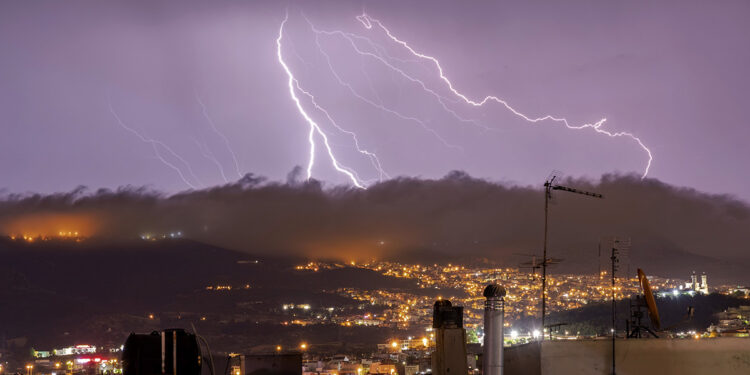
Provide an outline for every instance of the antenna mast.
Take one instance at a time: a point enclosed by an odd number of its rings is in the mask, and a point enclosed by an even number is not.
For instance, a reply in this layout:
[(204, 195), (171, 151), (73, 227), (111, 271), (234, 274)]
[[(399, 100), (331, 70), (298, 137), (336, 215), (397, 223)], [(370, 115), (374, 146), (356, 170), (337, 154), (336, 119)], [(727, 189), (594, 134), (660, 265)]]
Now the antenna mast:
[(612, 375), (616, 375), (615, 356), (616, 330), (616, 273), (619, 269), (619, 257), (620, 252), (630, 247), (630, 240), (621, 240), (615, 237), (613, 241), (611, 252), (611, 266), (612, 308), (611, 316), (612, 322)]
[(541, 263), (542, 273), (542, 308), (541, 310), (542, 340), (544, 336), (543, 331), (545, 327), (546, 303), (546, 273), (547, 265), (551, 263), (547, 256), (548, 230), (549, 199), (551, 199), (553, 190), (559, 190), (592, 197), (595, 198), (603, 198), (602, 194), (584, 191), (556, 184), (555, 182), (558, 172), (553, 172), (544, 184), (545, 189), (544, 193), (545, 197), (544, 212), (545, 210), (544, 221), (544, 231), (543, 258)]
[(616, 330), (616, 281), (615, 274), (618, 268), (617, 263), (619, 263), (617, 246), (620, 240), (615, 239), (611, 251), (611, 267), (612, 301), (612, 312), (611, 316), (612, 322), (612, 375), (616, 375), (615, 354)]

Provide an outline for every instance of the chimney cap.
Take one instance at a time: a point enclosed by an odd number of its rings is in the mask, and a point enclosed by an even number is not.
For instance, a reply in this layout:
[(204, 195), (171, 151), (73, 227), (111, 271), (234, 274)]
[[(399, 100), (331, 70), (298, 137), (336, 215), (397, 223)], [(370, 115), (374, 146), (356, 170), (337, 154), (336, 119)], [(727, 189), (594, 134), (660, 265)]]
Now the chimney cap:
[(485, 298), (492, 298), (503, 297), (507, 294), (505, 288), (497, 284), (492, 283), (494, 284), (489, 284), (484, 290), (483, 294)]
[(452, 307), (450, 300), (444, 299), (439, 299), (441, 300), (437, 300), (434, 304), (434, 308), (436, 309), (441, 308), (448, 308)]

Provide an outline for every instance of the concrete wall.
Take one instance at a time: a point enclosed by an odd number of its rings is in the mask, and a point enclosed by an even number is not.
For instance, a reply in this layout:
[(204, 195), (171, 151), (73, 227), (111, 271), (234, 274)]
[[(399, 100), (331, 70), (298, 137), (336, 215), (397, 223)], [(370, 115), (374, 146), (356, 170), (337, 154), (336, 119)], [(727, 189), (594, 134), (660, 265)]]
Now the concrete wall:
[(513, 375), (517, 374), (532, 375), (541, 375), (540, 356), (540, 350), (541, 346), (539, 342), (533, 342), (526, 344), (504, 348), (504, 375)]
[(289, 353), (286, 354), (252, 355), (244, 355), (244, 375), (302, 375), (302, 355), (299, 353)]
[(435, 331), (436, 339), (436, 345), (435, 350), (432, 355), (432, 375), (467, 375), (468, 368), (467, 364), (466, 345), (466, 337), (464, 328), (440, 328)]
[[(635, 375), (658, 374), (662, 375), (709, 374), (750, 374), (750, 338), (712, 338), (710, 339), (685, 339), (675, 340), (667, 339), (617, 340), (616, 345), (616, 371), (618, 375)], [(522, 374), (537, 375), (561, 375), (574, 374), (607, 375), (611, 374), (611, 340), (572, 340), (570, 341), (546, 341), (541, 344), (534, 343), (512, 348), (506, 348), (505, 375), (518, 375)]]

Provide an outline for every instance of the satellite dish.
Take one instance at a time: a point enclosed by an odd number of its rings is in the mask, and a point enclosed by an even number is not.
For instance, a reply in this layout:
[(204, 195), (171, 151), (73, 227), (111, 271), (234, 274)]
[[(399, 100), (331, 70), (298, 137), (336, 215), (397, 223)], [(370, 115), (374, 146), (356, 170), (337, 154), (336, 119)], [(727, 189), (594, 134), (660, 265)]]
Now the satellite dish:
[(660, 320), (658, 311), (653, 294), (646, 276), (642, 270), (639, 267), (637, 271), (640, 283), (644, 294), (644, 298), (646, 302), (649, 314), (650, 319), (655, 329), (658, 330), (660, 329)]

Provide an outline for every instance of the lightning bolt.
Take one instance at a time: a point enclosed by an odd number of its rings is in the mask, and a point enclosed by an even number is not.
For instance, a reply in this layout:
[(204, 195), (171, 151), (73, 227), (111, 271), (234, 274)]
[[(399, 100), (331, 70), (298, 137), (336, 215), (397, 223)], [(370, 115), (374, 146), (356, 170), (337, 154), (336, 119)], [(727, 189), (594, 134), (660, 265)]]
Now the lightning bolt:
[[(549, 120), (554, 122), (561, 123), (569, 129), (579, 130), (588, 128), (592, 129), (598, 133), (606, 135), (610, 137), (626, 137), (631, 139), (637, 143), (648, 155), (648, 161), (642, 176), (642, 179), (648, 175), (653, 159), (651, 151), (640, 139), (630, 132), (612, 132), (602, 129), (602, 125), (606, 122), (606, 118), (602, 119), (595, 123), (591, 123), (580, 125), (571, 125), (567, 119), (550, 115), (546, 115), (539, 117), (535, 117), (529, 116), (515, 109), (507, 102), (496, 96), (489, 95), (478, 101), (470, 99), (468, 96), (458, 91), (447, 77), (437, 58), (417, 51), (406, 42), (393, 35), (389, 29), (378, 20), (364, 13), (356, 18), (366, 29), (371, 30), (375, 24), (382, 30), (389, 39), (406, 49), (409, 53), (418, 58), (430, 61), (434, 64), (437, 69), (440, 78), (452, 93), (463, 102), (475, 107), (480, 107), (489, 102), (494, 102), (500, 104), (515, 115), (528, 122), (535, 123)], [(434, 96), (434, 92), (430, 91)]]
[(164, 165), (174, 170), (186, 185), (193, 189), (197, 189), (197, 186), (190, 182), (186, 177), (181, 168), (178, 167), (164, 158), (159, 150), (159, 146), (165, 150), (175, 158), (185, 165), (193, 179), (198, 182), (199, 185), (203, 185), (193, 172), (192, 169), (185, 159), (180, 156), (164, 143), (163, 142), (146, 137), (124, 123), (114, 109), (110, 99), (108, 97), (108, 105), (110, 113), (112, 114), (119, 126), (135, 135), (137, 137), (143, 142), (151, 145), (155, 155)]
[[(380, 174), (380, 181), (384, 178), (390, 178), (387, 172), (384, 171), (380, 162), (376, 154), (361, 148), (356, 133), (346, 130), (339, 126), (335, 120), (331, 116), (328, 111), (319, 105), (311, 94), (300, 87), (298, 82), (296, 82), (295, 87), (309, 98), (310, 101), (316, 109), (325, 115), (328, 120), (337, 130), (350, 136), (353, 140), (356, 150), (367, 157), (371, 162), (373, 166)], [(356, 174), (356, 172), (352, 170), (352, 172), (357, 179), (361, 179)]]
[[(625, 137), (637, 143), (648, 155), (648, 160), (641, 178), (648, 176), (653, 158), (651, 151), (636, 135), (625, 131), (613, 132), (603, 128), (606, 118), (593, 123), (573, 125), (565, 118), (548, 115), (536, 117), (527, 115), (513, 107), (506, 101), (494, 95), (489, 95), (479, 100), (472, 99), (455, 88), (453, 83), (446, 75), (438, 59), (432, 56), (419, 52), (404, 41), (396, 37), (382, 22), (364, 13), (354, 18), (368, 30), (372, 30), (377, 26), (389, 40), (405, 49), (412, 58), (403, 59), (389, 55), (384, 47), (367, 37), (339, 30), (322, 30), (317, 28), (305, 17), (310, 28), (314, 34), (316, 46), (326, 62), (331, 73), (339, 84), (344, 87), (357, 99), (377, 109), (403, 120), (416, 123), (432, 134), (447, 147), (460, 148), (449, 143), (422, 120), (387, 107), (374, 89), (369, 75), (363, 70), (378, 103), (362, 94), (336, 72), (330, 56), (321, 45), (320, 36), (342, 37), (358, 55), (376, 60), (397, 75), (418, 86), (425, 92), (435, 98), (442, 108), (459, 122), (473, 123), (487, 130), (497, 130), (480, 124), (476, 120), (464, 118), (447, 104), (467, 104), (473, 107), (482, 107), (491, 102), (501, 105), (516, 116), (531, 124), (549, 121), (563, 124), (567, 129), (578, 130), (589, 129), (612, 138)], [(305, 111), (298, 94), (304, 95), (318, 112), (322, 113), (327, 120), (336, 130), (351, 137), (357, 151), (367, 157), (380, 175), (380, 179), (389, 177), (382, 167), (377, 155), (362, 148), (356, 134), (340, 126), (326, 109), (321, 106), (313, 95), (304, 89), (284, 60), (282, 52), (282, 43), (284, 28), (289, 19), (288, 11), (279, 27), (279, 34), (276, 40), (278, 61), (288, 76), (289, 93), (298, 110), (310, 127), (308, 138), (310, 149), (307, 173), (309, 179), (312, 175), (312, 171), (315, 161), (316, 136), (320, 137), (335, 169), (349, 178), (356, 187), (364, 188), (369, 182), (361, 179), (355, 170), (344, 166), (337, 160), (324, 129)], [(444, 83), (451, 95), (447, 97), (432, 89), (421, 79), (415, 77), (390, 62), (413, 63), (429, 62), (436, 68), (440, 80)], [(361, 41), (365, 43), (371, 50), (360, 48)], [(307, 64), (294, 50), (295, 56)]]
[[(330, 71), (340, 85), (347, 88), (353, 96), (377, 109), (393, 115), (403, 120), (415, 122), (427, 131), (431, 133), (442, 143), (447, 147), (461, 150), (461, 147), (452, 144), (447, 141), (437, 132), (420, 119), (412, 116), (408, 116), (384, 106), (382, 103), (377, 103), (363, 96), (349, 83), (343, 80), (333, 67), (330, 56), (321, 46), (319, 36), (325, 34), (330, 35), (334, 32), (324, 32), (315, 28), (315, 26), (306, 18), (309, 25), (315, 36), (315, 42), (318, 49), (325, 59)], [(349, 34), (338, 31), (334, 33), (344, 35), (349, 41), (353, 43), (353, 38), (356, 37), (365, 40), (373, 46), (378, 46), (369, 39), (364, 37), (352, 36), (354, 34)], [(369, 82), (369, 77), (365, 72), (365, 75)]]
[(201, 154), (215, 165), (219, 171), (221, 176), (225, 183), (228, 183), (229, 181), (226, 175), (223, 167), (216, 157), (211, 151), (208, 146), (206, 146), (195, 138), (193, 136), (193, 141), (198, 148)]
[(425, 82), (417, 78), (410, 75), (403, 70), (392, 64), (380, 55), (361, 49), (354, 39), (364, 40), (371, 44), (375, 44), (370, 39), (362, 36), (337, 30), (328, 31), (316, 29), (311, 23), (312, 30), (317, 34), (332, 36), (339, 36), (347, 40), (350, 44), (354, 51), (363, 56), (370, 57), (378, 61), (394, 72), (411, 82), (421, 87), (426, 92), (433, 96), (440, 104), (444, 111), (448, 112), (453, 117), (460, 122), (469, 123), (483, 127), (487, 130), (492, 130), (489, 128), (479, 124), (474, 120), (465, 118), (447, 106), (446, 102), (456, 102), (459, 100), (452, 100), (441, 95), (437, 92), (429, 88)]
[[(204, 117), (207, 121), (214, 133), (222, 139), (225, 145), (227, 150), (230, 154), (234, 163), (235, 171), (239, 178), (243, 176), (240, 170), (239, 163), (236, 154), (232, 148), (229, 141), (225, 135), (217, 129), (212, 119), (209, 115), (207, 109), (197, 92), (195, 92), (195, 96), (196, 100), (200, 106)], [(223, 168), (221, 168), (221, 173), (225, 180), (227, 179), (224, 175)]]
[(308, 92), (304, 91), (283, 58), (282, 49), (282, 43), (284, 28), (289, 18), (287, 12), (280, 26), (278, 36), (276, 40), (278, 61), (286, 73), (288, 78), (288, 85), (289, 93), (297, 108), (300, 114), (309, 125), (308, 141), (310, 145), (310, 150), (307, 171), (307, 177), (311, 179), (315, 158), (315, 152), (316, 148), (315, 135), (319, 135), (322, 139), (333, 166), (337, 171), (347, 176), (356, 187), (361, 188), (365, 188), (361, 181), (351, 169), (343, 166), (338, 162), (330, 145), (327, 136), (320, 127), (310, 116), (305, 110), (297, 94), (298, 90), (310, 98), (314, 96)]

